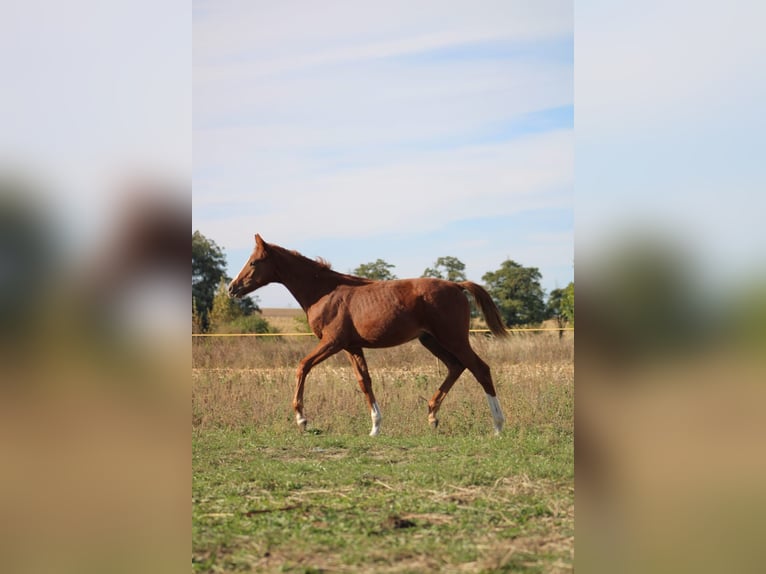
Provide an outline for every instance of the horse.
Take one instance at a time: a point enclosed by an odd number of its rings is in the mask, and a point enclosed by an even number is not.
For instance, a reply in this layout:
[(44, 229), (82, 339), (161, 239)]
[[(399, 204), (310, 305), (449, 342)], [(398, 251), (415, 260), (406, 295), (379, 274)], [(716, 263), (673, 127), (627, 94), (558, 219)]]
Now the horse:
[(365, 396), (372, 421), (370, 436), (378, 436), (383, 416), (374, 395), (363, 348), (380, 348), (396, 346), (417, 338), (423, 346), (447, 366), (447, 376), (428, 403), (428, 421), (432, 428), (438, 427), (437, 414), (443, 400), (460, 375), (468, 368), (485, 391), (496, 434), (500, 434), (505, 420), (493, 383), (489, 366), (474, 352), (469, 341), (470, 308), (464, 290), (473, 296), (485, 318), (490, 331), (497, 337), (508, 336), (497, 308), (487, 291), (478, 284), (469, 281), (455, 282), (432, 278), (422, 278), (380, 281), (336, 272), (322, 259), (312, 260), (297, 252), (266, 242), (256, 233), (254, 250), (238, 275), (228, 285), (229, 297), (238, 298), (274, 281), (285, 286), (305, 311), (310, 328), (319, 339), (317, 346), (301, 360), (298, 367), (293, 406), (297, 423), (303, 431), (307, 426), (303, 397), (306, 378), (313, 367), (340, 351), (345, 351), (353, 367), (360, 387)]

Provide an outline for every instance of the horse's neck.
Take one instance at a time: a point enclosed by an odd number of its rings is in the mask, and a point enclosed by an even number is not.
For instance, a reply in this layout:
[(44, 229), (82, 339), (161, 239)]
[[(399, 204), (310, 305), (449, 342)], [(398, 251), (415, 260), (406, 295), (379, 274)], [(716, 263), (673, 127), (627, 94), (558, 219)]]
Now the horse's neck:
[(282, 252), (278, 264), (279, 280), (290, 292), (305, 312), (322, 297), (337, 287), (339, 275), (322, 266), (295, 256), (286, 252)]

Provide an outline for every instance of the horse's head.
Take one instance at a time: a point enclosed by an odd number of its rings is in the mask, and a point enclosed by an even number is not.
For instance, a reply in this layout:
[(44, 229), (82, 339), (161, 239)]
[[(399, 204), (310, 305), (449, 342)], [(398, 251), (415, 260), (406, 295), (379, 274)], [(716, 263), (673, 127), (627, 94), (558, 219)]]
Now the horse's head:
[(255, 236), (256, 245), (253, 252), (237, 276), (228, 286), (228, 292), (231, 297), (239, 298), (275, 280), (273, 260), (270, 256), (270, 247), (257, 233)]

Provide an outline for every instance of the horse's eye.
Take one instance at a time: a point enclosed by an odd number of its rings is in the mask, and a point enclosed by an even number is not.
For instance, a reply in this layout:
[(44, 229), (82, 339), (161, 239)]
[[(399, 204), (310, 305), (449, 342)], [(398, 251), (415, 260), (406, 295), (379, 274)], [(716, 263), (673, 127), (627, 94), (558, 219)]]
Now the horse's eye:
[(255, 267), (256, 266), (256, 262), (254, 261), (253, 260), (250, 264), (251, 267)]

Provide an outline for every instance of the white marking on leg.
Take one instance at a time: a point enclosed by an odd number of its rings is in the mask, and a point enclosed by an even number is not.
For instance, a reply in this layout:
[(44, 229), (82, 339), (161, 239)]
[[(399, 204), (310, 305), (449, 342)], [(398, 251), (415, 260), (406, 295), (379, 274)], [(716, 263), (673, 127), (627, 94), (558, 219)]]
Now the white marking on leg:
[(500, 405), (498, 400), (496, 396), (492, 396), (488, 394), (486, 396), (490, 409), (496, 434), (500, 434), (502, 430), (505, 419)]
[(377, 436), (380, 431), (380, 425), (382, 418), (381, 412), (377, 403), (378, 402), (374, 402), (371, 411), (372, 429), (369, 436)]
[(302, 414), (298, 413), (296, 413), (296, 421), (298, 425), (302, 427), (306, 425), (307, 423), (307, 419)]

